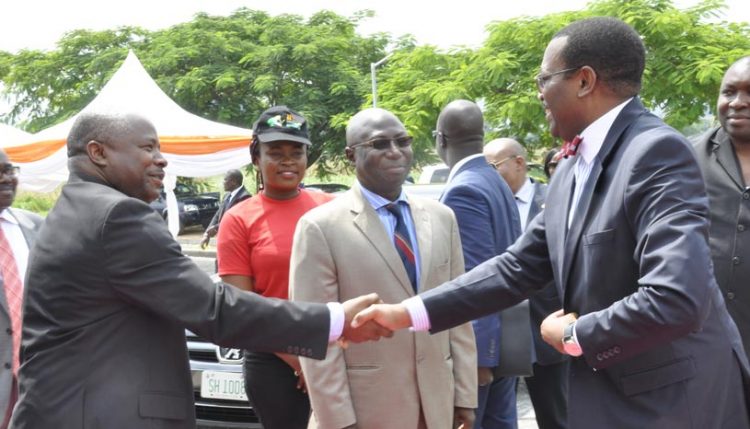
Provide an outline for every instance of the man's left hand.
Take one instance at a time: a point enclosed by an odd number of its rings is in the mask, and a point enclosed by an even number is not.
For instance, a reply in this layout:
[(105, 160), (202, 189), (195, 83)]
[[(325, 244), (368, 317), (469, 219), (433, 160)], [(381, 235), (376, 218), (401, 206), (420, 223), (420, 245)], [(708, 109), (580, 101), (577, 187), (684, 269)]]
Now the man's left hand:
[(453, 428), (464, 429), (471, 429), (474, 427), (475, 413), (474, 409), (472, 408), (454, 407), (454, 421)]
[(564, 314), (564, 310), (560, 309), (545, 318), (541, 325), (541, 335), (544, 341), (557, 350), (560, 354), (566, 354), (563, 347), (563, 342), (564, 329), (571, 323), (577, 320), (577, 313), (570, 313)]

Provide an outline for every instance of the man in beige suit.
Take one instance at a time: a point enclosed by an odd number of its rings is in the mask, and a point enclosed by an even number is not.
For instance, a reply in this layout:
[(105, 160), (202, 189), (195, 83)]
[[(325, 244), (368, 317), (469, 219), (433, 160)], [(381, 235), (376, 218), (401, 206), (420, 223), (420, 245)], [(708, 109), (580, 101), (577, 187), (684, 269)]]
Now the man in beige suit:
[[(403, 125), (392, 113), (381, 109), (367, 109), (355, 115), (348, 124), (346, 156), (355, 165), (358, 182), (344, 195), (307, 213), (298, 223), (291, 258), (290, 291), (292, 299), (323, 302), (338, 301), (374, 291), (387, 303), (400, 302), (420, 291), (429, 289), (462, 273), (464, 265), (457, 223), (451, 210), (435, 201), (408, 197), (402, 192), (402, 185), (409, 172), (413, 156), (410, 137)], [(401, 428), (449, 429), (462, 424), (468, 429), (472, 427), (477, 394), (476, 353), (473, 333), (469, 323), (435, 335), (402, 331), (389, 340), (364, 345), (354, 344), (345, 349), (330, 346), (326, 360), (317, 362), (302, 358), (302, 367), (314, 414), (313, 425), (323, 429), (355, 428), (360, 429)]]

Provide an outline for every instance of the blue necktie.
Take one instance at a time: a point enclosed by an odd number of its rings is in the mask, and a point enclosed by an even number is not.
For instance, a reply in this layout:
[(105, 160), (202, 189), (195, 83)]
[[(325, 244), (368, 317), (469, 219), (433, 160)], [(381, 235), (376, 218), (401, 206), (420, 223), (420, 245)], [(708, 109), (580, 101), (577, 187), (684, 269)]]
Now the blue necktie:
[(387, 210), (396, 217), (396, 225), (394, 233), (394, 244), (399, 255), (403, 263), (410, 281), (415, 292), (417, 294), (416, 262), (412, 244), (409, 235), (401, 210), (398, 203), (391, 203), (386, 206)]

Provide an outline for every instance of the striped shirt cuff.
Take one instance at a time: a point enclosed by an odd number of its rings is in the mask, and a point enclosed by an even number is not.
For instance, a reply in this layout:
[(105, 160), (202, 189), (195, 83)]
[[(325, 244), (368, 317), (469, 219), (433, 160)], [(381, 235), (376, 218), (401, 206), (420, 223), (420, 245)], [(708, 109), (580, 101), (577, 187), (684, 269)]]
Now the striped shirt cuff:
[(425, 306), (422, 300), (419, 296), (414, 296), (403, 301), (402, 303), (406, 308), (410, 316), (412, 322), (412, 326), (411, 330), (417, 332), (428, 331), (431, 326), (428, 314)]

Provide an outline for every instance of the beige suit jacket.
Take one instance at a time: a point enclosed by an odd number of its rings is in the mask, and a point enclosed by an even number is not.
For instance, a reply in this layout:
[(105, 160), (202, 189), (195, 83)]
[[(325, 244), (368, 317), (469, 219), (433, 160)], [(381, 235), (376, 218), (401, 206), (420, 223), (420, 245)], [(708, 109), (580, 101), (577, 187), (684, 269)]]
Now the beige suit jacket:
[[(404, 331), (397, 332), (392, 339), (351, 345), (345, 350), (334, 344), (329, 346), (327, 358), (323, 361), (301, 360), (314, 412), (314, 424), (323, 429), (342, 428), (356, 423), (358, 429), (394, 428), (417, 428), (421, 409), (429, 429), (452, 429), (454, 406), (475, 408), (477, 399), (476, 352), (473, 332), (470, 323), (434, 335)], [(319, 302), (342, 301), (376, 291), (385, 303), (398, 303), (414, 294), (402, 262), (377, 214), (356, 186), (335, 200), (311, 210), (297, 223), (291, 259), (290, 293), (291, 299)], [(408, 198), (415, 226), (421, 263), (420, 291), (432, 288), (463, 273), (464, 264), (457, 224), (452, 211), (436, 201)]]

